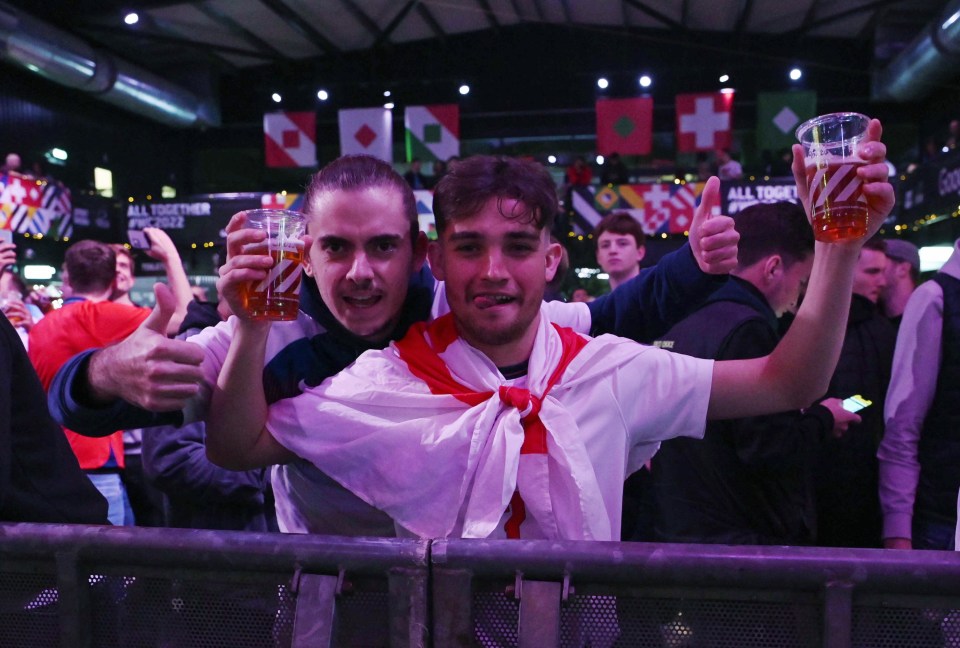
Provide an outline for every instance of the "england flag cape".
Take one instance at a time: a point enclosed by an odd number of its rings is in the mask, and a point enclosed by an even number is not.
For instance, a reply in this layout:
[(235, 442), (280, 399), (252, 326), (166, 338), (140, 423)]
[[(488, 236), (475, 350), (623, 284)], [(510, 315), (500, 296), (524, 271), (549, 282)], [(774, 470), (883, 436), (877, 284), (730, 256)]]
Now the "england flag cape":
[[(577, 421), (577, 410), (596, 403), (569, 402), (579, 386), (613, 393), (602, 385), (617, 373), (617, 380), (625, 380), (620, 370), (645, 351), (659, 357), (675, 355), (610, 336), (592, 339), (549, 323), (542, 312), (525, 382), (506, 381), (487, 357), (458, 337), (451, 314), (412, 328), (406, 337), (386, 350), (367, 352), (351, 367), (300, 396), (271, 405), (267, 428), (276, 440), (374, 506), (388, 513), (400, 526), (421, 537), (487, 538), (498, 528), (509, 506), (510, 514), (505, 526), (507, 537), (519, 537), (518, 528), (528, 517), (546, 538), (612, 540), (611, 515), (619, 516), (619, 507), (604, 501), (595, 468), (622, 473), (624, 466), (594, 467)], [(642, 455), (630, 454), (634, 468), (656, 451), (657, 443), (646, 443)], [(614, 401), (602, 411), (613, 420), (622, 416)], [(665, 418), (652, 417), (651, 428), (669, 427)], [(678, 383), (703, 382), (680, 376)], [(605, 425), (593, 415), (591, 425)], [(613, 481), (622, 490), (622, 475)]]

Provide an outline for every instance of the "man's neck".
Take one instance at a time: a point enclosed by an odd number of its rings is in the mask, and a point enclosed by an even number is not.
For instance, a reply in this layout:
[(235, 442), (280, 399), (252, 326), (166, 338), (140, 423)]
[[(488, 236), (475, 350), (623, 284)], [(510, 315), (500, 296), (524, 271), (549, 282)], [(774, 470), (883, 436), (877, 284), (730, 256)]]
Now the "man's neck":
[(621, 285), (639, 274), (640, 270), (638, 265), (630, 271), (615, 274), (611, 273), (609, 276), (609, 283), (611, 288), (611, 292)]
[(109, 291), (105, 292), (83, 292), (74, 290), (69, 297), (73, 298), (77, 298), (96, 303), (99, 302), (109, 301), (110, 293)]

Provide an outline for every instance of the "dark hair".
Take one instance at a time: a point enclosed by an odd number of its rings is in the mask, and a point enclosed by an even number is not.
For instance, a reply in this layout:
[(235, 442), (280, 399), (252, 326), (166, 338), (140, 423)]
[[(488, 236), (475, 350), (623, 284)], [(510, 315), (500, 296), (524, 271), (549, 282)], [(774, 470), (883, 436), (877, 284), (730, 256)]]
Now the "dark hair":
[(622, 235), (629, 235), (633, 237), (638, 248), (644, 245), (645, 241), (645, 235), (639, 222), (633, 217), (628, 212), (614, 212), (604, 217), (595, 228), (592, 233), (596, 245), (599, 236), (605, 232), (610, 232)]
[(316, 202), (320, 195), (327, 192), (361, 190), (377, 187), (391, 188), (401, 193), (404, 211), (411, 224), (411, 241), (416, 242), (419, 229), (419, 223), (415, 198), (411, 187), (388, 163), (368, 155), (347, 155), (332, 161), (311, 177), (306, 189), (304, 204), (304, 212), (309, 215), (316, 212)]
[(887, 247), (885, 241), (879, 235), (875, 235), (863, 244), (862, 249), (868, 249), (881, 252), (886, 253)]
[[(513, 219), (526, 219), (541, 230), (552, 228), (558, 209), (555, 183), (543, 166), (534, 161), (502, 156), (481, 156), (477, 155), (451, 164), (448, 172), (437, 184), (434, 195), (433, 206), (438, 234), (442, 233), (449, 222), (467, 218), (478, 213), (490, 199), (496, 198), (499, 210), (506, 217)], [(503, 200), (512, 200), (518, 201), (509, 214), (503, 212)]]
[(779, 254), (787, 265), (805, 260), (814, 248), (814, 239), (811, 227), (802, 206), (788, 201), (772, 203), (760, 203), (752, 205), (733, 215), (735, 227), (740, 236), (738, 247), (738, 268), (743, 269), (772, 254)]
[(28, 288), (23, 278), (8, 267), (3, 269), (0, 272), (0, 276), (9, 275), (11, 283), (24, 299), (29, 293)]
[(110, 245), (92, 240), (84, 240), (73, 244), (66, 250), (64, 263), (68, 276), (68, 281), (73, 291), (79, 293), (102, 292), (110, 289), (116, 277), (116, 254)]
[(114, 252), (118, 256), (123, 255), (129, 258), (132, 266), (134, 260), (133, 253), (127, 246), (118, 243), (110, 244), (110, 246)]

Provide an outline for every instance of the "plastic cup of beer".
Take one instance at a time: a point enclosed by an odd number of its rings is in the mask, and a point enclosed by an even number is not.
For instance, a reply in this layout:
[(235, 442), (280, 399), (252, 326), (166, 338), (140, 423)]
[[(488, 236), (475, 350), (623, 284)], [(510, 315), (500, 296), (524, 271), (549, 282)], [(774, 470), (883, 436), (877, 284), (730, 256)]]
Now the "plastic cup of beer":
[(856, 151), (866, 135), (869, 118), (859, 113), (834, 113), (820, 116), (804, 122), (796, 131), (796, 135), (803, 148), (807, 182), (809, 190), (809, 210), (812, 215), (815, 240), (831, 242), (857, 239), (866, 235), (868, 227), (868, 214), (866, 198), (862, 192), (862, 182), (856, 171), (865, 164)]
[(305, 217), (301, 213), (287, 210), (269, 209), (246, 210), (246, 227), (263, 230), (267, 233), (266, 241), (245, 252), (252, 253), (268, 253), (275, 261), (265, 280), (247, 283), (242, 292), (244, 309), (249, 318), (257, 320), (284, 321), (295, 320), (298, 312), (301, 274), (305, 251), (303, 238), (306, 226)]
[(14, 327), (22, 326), (23, 322), (17, 310), (13, 309), (13, 305), (23, 305), (22, 297), (18, 291), (5, 291), (0, 294), (0, 309)]

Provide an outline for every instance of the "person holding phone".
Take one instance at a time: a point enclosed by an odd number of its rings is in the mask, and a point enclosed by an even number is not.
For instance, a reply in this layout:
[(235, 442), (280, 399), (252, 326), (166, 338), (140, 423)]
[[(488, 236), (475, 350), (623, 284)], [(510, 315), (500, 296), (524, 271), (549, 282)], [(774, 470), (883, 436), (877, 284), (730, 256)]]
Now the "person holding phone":
[[(859, 416), (844, 409), (839, 399), (831, 398), (804, 409), (768, 415), (708, 422), (704, 439), (673, 439), (664, 442), (651, 464), (655, 506), (653, 537), (656, 541), (764, 545), (811, 545), (817, 536), (812, 481), (816, 450), (826, 437), (843, 434), (851, 423), (859, 422)], [(794, 311), (810, 275), (814, 254), (814, 238), (802, 206), (789, 202), (749, 206), (734, 216), (735, 228), (739, 234), (738, 263), (726, 285), (714, 293), (703, 307), (673, 327), (656, 345), (680, 353), (717, 360), (757, 358), (772, 352), (780, 340), (778, 317), (789, 311)], [(635, 539), (644, 537), (638, 528)]]

